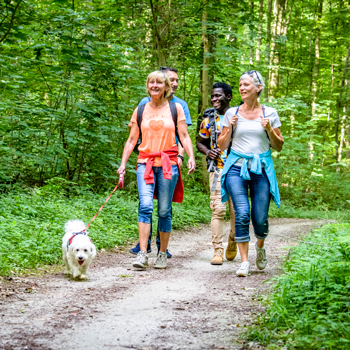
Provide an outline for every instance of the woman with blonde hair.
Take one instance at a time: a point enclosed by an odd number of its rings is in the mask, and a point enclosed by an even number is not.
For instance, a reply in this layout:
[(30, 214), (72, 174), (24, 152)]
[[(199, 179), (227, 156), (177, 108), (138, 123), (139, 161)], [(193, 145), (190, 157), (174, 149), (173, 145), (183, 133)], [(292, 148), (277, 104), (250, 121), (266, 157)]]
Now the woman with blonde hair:
[[(167, 263), (167, 256), (166, 252), (172, 227), (172, 202), (182, 202), (183, 196), (183, 187), (180, 170), (177, 159), (178, 151), (176, 144), (176, 131), (177, 129), (180, 141), (189, 156), (188, 166), (190, 174), (195, 170), (195, 164), (192, 143), (187, 131), (184, 112), (180, 104), (168, 101), (167, 97), (171, 94), (171, 84), (167, 75), (159, 70), (149, 74), (146, 83), (146, 88), (151, 99), (145, 106), (142, 115), (141, 124), (138, 120), (138, 106), (134, 111), (131, 120), (131, 128), (129, 137), (124, 148), (121, 164), (117, 172), (124, 175), (127, 161), (133, 150), (141, 133), (142, 140), (138, 148), (139, 154), (137, 165), (137, 182), (140, 202), (138, 224), (139, 230), (140, 250), (133, 265), (137, 268), (144, 268), (148, 266), (147, 245), (151, 224), (153, 208), (153, 197), (156, 196), (158, 200), (158, 212), (160, 237), (161, 245), (154, 268), (166, 269)], [(176, 125), (171, 108), (175, 107), (177, 116)], [(169, 103), (174, 103), (173, 107)]]

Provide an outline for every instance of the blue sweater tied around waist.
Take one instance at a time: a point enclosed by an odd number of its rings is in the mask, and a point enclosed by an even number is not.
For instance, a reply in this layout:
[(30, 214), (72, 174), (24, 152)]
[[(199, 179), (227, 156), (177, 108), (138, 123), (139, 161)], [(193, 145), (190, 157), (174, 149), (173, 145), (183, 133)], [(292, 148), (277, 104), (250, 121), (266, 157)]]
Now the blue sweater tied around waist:
[(226, 160), (222, 173), (221, 182), (221, 192), (222, 202), (227, 202), (229, 199), (229, 195), (225, 184), (226, 176), (230, 168), (241, 158), (243, 158), (243, 160), (241, 168), (240, 177), (245, 180), (251, 180), (248, 168), (248, 162), (251, 158), (252, 160), (250, 171), (256, 174), (262, 174), (262, 164), (263, 164), (268, 179), (270, 184), (270, 192), (274, 201), (278, 208), (280, 207), (280, 196), (275, 172), (270, 150), (264, 153), (258, 154), (245, 154), (235, 151), (231, 149), (230, 153)]

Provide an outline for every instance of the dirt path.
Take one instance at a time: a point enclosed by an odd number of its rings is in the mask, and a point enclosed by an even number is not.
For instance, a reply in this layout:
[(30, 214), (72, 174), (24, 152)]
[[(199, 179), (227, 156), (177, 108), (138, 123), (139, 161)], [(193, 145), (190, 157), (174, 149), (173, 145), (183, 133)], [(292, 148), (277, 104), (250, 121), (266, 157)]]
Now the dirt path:
[[(14, 277), (10, 280), (0, 279), (0, 349), (45, 349), (62, 350), (74, 348), (74, 350), (107, 349), (238, 349), (259, 348), (252, 344), (243, 344), (238, 341), (238, 334), (244, 326), (249, 325), (255, 314), (261, 310), (256, 297), (268, 286), (261, 283), (278, 272), (279, 261), (287, 252), (283, 247), (297, 244), (293, 239), (320, 225), (320, 221), (289, 219), (270, 219), (270, 234), (267, 240), (268, 267), (265, 271), (258, 271), (255, 266), (255, 238), (250, 243), (250, 256), (252, 275), (246, 278), (239, 278), (234, 274), (240, 263), (239, 255), (233, 262), (226, 262), (221, 266), (213, 266), (209, 263), (213, 253), (210, 226), (204, 225), (187, 232), (177, 232), (173, 234), (169, 248), (174, 257), (168, 260), (168, 267), (165, 271), (148, 268), (144, 271), (135, 271), (131, 267), (134, 256), (117, 248), (112, 251), (100, 253), (90, 269), (90, 281), (78, 282), (64, 277), (62, 272), (41, 276)], [(156, 255), (153, 251), (150, 256), (151, 267)], [(225, 240), (227, 239), (229, 227), (225, 225)]]

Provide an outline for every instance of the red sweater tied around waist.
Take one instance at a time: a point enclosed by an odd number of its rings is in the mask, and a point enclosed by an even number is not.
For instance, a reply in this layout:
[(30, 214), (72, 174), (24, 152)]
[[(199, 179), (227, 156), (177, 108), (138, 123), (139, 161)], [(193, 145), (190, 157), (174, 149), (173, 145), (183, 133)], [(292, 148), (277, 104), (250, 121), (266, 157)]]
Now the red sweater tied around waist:
[[(172, 168), (171, 161), (175, 161), (178, 168), (179, 173), (179, 177), (175, 188), (173, 197), (172, 202), (182, 203), (184, 196), (184, 190), (181, 173), (177, 158), (178, 152), (177, 146), (173, 146), (175, 147), (160, 152), (148, 153), (140, 151), (138, 159), (144, 159), (148, 158), (145, 171), (144, 178), (146, 184), (155, 184), (154, 179), (153, 164), (156, 157), (160, 157), (161, 159), (162, 166), (164, 178), (171, 180), (172, 178)], [(154, 193), (154, 199), (157, 199), (158, 195), (158, 191), (156, 186)]]

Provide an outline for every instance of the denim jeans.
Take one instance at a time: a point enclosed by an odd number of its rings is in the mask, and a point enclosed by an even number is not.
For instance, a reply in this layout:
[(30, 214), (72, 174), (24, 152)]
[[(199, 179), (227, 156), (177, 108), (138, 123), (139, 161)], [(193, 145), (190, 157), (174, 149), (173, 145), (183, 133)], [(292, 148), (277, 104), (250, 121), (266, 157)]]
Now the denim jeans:
[(179, 175), (177, 165), (172, 165), (172, 180), (164, 179), (162, 167), (153, 167), (154, 177), (155, 179), (154, 184), (146, 184), (144, 178), (146, 166), (145, 164), (138, 164), (137, 169), (137, 179), (140, 204), (139, 205), (139, 216), (138, 221), (143, 223), (150, 224), (152, 223), (153, 202), (153, 196), (155, 188), (157, 185), (158, 193), (158, 227), (160, 232), (171, 232), (172, 226), (172, 200), (175, 188)]
[[(226, 177), (226, 186), (233, 203), (236, 216), (235, 223), (235, 237), (237, 243), (250, 242), (249, 231), (250, 218), (252, 218), (252, 222), (254, 229), (255, 236), (260, 239), (266, 239), (268, 232), (268, 214), (271, 196), (270, 191), (270, 184), (264, 169), (260, 175), (253, 173), (249, 170), (251, 180), (245, 180), (240, 177), (240, 173), (241, 167), (237, 166), (232, 166), (229, 170)], [(248, 197), (248, 188), (250, 189), (251, 205), (251, 214), (250, 211), (250, 205)]]
[[(158, 248), (159, 251), (160, 248), (160, 240), (159, 227), (159, 223), (158, 221), (157, 227), (157, 231), (156, 244)], [(148, 240), (148, 245), (151, 245), (152, 232), (153, 228), (153, 219), (151, 222), (150, 232)]]

